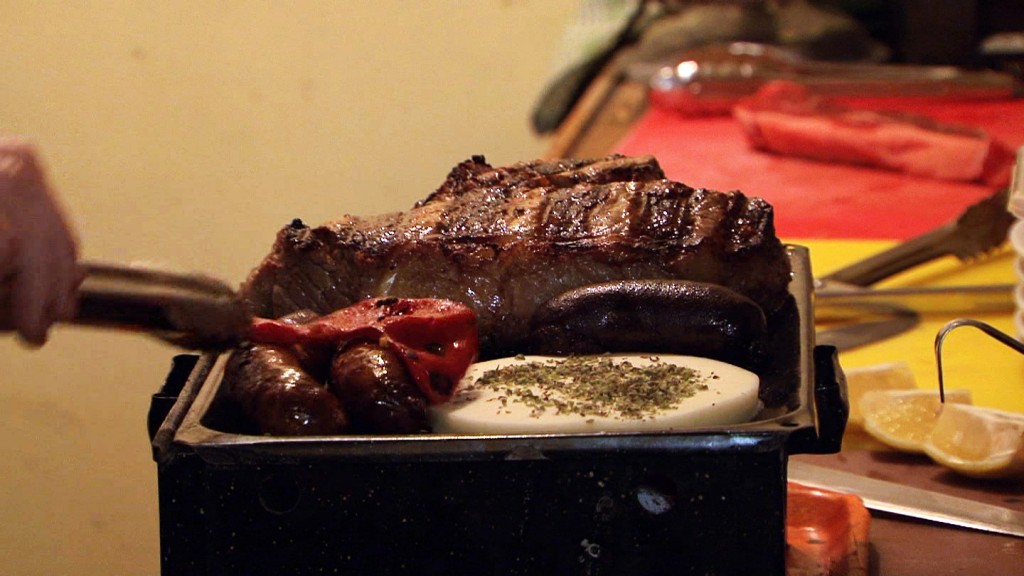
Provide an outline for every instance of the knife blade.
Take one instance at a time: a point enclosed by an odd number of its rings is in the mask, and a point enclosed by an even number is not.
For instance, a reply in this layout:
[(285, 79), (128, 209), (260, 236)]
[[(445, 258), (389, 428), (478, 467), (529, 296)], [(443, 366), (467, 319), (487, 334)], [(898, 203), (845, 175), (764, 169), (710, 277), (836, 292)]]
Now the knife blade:
[(815, 336), (816, 344), (824, 344), (833, 346), (840, 352), (875, 343), (888, 338), (893, 337), (912, 329), (918, 325), (920, 318), (916, 313), (908, 314), (895, 314), (876, 320), (867, 320), (825, 328), (817, 328)]
[(868, 509), (954, 526), (1024, 538), (1024, 512), (887, 481), (870, 478), (852, 473), (790, 459), (788, 465), (788, 480), (812, 487), (855, 494), (861, 498)]

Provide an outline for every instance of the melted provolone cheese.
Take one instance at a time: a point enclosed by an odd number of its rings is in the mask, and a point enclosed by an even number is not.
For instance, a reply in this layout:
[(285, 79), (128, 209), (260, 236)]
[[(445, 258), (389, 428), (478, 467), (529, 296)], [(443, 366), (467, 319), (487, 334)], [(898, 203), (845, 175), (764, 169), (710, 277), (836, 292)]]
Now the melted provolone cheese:
[[(536, 385), (517, 383), (516, 387), (528, 390), (525, 402), (521, 394), (509, 393), (510, 388), (500, 385), (480, 385), (481, 378), (492, 371), (532, 363), (556, 362), (561, 359), (536, 356), (511, 357), (473, 364), (459, 385), (455, 395), (449, 402), (431, 408), (431, 421), (435, 433), (499, 435), (524, 434), (668, 431), (699, 427), (722, 426), (750, 421), (761, 407), (758, 399), (759, 377), (754, 373), (727, 363), (700, 357), (668, 355), (651, 356), (633, 355), (606, 356), (617, 364), (627, 361), (637, 369), (659, 363), (686, 367), (695, 371), (696, 390), (661, 409), (645, 411), (642, 416), (626, 416), (619, 412), (612, 411), (605, 414), (570, 412), (557, 407), (572, 404), (573, 399), (560, 396), (561, 388), (555, 384)], [(542, 403), (538, 398), (548, 399)]]

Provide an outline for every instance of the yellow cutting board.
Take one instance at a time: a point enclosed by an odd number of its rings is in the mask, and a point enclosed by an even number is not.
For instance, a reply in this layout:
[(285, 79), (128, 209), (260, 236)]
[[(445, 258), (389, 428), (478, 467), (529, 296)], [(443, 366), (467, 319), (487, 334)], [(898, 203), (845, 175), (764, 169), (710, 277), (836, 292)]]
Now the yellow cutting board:
[[(971, 391), (974, 404), (1024, 413), (1024, 356), (973, 327), (956, 328), (947, 336), (943, 345), (943, 370), (946, 389), (963, 388)], [(947, 322), (960, 317), (970, 317), (985, 322), (1010, 335), (1015, 335), (1012, 313), (1000, 314), (968, 315), (952, 313), (924, 314), (921, 323), (910, 331), (878, 343), (840, 353), (840, 364), (846, 369), (897, 361), (907, 362), (912, 369), (918, 388), (938, 390), (938, 377), (934, 348), (936, 334)], [(965, 264), (950, 256), (915, 268), (883, 282), (878, 286), (934, 286), (1011, 283), (1017, 281), (1014, 269), (1015, 253), (1007, 247), (985, 258)], [(858, 240), (786, 239), (791, 243), (809, 247), (813, 275), (819, 277), (848, 264), (893, 246), (895, 242), (874, 240)]]

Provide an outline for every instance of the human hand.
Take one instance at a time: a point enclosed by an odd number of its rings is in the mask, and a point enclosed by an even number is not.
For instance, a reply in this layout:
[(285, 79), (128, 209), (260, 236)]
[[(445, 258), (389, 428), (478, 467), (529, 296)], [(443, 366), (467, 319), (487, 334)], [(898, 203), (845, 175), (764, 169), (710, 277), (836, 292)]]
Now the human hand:
[(16, 331), (28, 344), (39, 346), (45, 342), (49, 328), (54, 322), (71, 319), (76, 313), (80, 278), (76, 235), (57, 198), (48, 185), (39, 157), (32, 145), (22, 139), (0, 136), (0, 329)]

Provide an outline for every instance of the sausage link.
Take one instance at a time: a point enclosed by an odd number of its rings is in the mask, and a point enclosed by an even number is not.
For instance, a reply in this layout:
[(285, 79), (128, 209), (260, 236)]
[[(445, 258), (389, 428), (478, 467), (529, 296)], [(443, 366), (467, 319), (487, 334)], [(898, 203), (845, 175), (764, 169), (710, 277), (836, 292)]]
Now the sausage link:
[[(322, 343), (304, 342), (306, 343), (296, 344), (290, 347), (303, 369), (319, 382), (327, 382), (331, 359), (336, 351), (336, 344)], [(301, 325), (314, 321), (321, 316), (317, 313), (308, 309), (302, 309), (279, 318), (278, 320), (288, 324)]]
[(345, 347), (337, 353), (332, 361), (328, 383), (331, 390), (341, 401), (349, 413), (353, 432), (383, 434), (403, 434), (429, 431), (426, 399), (410, 378), (405, 368), (397, 354), (374, 343), (358, 342)]
[(756, 355), (756, 349), (766, 332), (766, 319), (762, 310), (753, 300), (722, 286), (700, 282), (669, 280), (631, 280), (594, 284), (567, 291), (545, 302), (532, 317), (528, 351), (541, 354), (573, 354), (609, 352), (656, 352), (704, 356), (749, 365)]
[(297, 356), (287, 348), (267, 345), (251, 345), (235, 350), (228, 360), (225, 372), (225, 378), (229, 395), (237, 402), (245, 416), (265, 434), (286, 436), (338, 434), (347, 431), (349, 420), (339, 400), (320, 382), (303, 369)]

